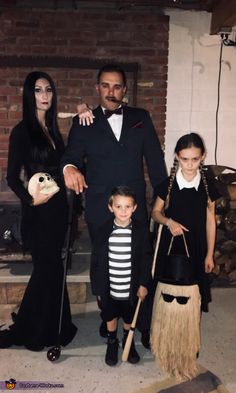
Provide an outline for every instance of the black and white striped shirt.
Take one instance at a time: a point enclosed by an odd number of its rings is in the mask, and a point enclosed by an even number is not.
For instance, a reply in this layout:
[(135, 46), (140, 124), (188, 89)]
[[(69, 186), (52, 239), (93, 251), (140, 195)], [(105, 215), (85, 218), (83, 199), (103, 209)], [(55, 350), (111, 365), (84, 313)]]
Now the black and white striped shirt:
[(113, 230), (109, 238), (109, 248), (108, 252), (109, 262), (109, 270), (110, 292), (110, 296), (118, 300), (126, 300), (129, 298), (131, 277), (131, 245), (132, 223), (130, 223), (127, 227), (123, 227), (117, 226), (115, 222), (114, 223)]

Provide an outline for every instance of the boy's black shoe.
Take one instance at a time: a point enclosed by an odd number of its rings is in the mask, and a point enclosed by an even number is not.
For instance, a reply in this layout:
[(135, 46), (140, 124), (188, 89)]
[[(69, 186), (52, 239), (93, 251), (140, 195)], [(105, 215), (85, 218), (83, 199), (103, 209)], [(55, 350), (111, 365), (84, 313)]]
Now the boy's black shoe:
[[(127, 361), (132, 364), (135, 364), (139, 362), (140, 361), (140, 357), (135, 347), (134, 339), (133, 338), (131, 345)], [(122, 341), (122, 348), (124, 349), (127, 337), (127, 335), (125, 332)]]
[(107, 348), (106, 352), (105, 359), (106, 364), (110, 366), (114, 366), (117, 364), (118, 360), (118, 350), (119, 342), (117, 338), (108, 338), (107, 344)]
[(107, 327), (106, 322), (102, 321), (100, 326), (99, 329), (99, 333), (101, 337), (106, 338), (107, 338)]
[(149, 330), (143, 330), (141, 333), (141, 342), (143, 346), (147, 349), (150, 349), (150, 334)]
[(134, 340), (133, 340), (131, 345), (129, 354), (128, 358), (128, 362), (132, 364), (135, 364), (139, 362), (140, 361), (140, 357), (137, 351), (136, 350)]

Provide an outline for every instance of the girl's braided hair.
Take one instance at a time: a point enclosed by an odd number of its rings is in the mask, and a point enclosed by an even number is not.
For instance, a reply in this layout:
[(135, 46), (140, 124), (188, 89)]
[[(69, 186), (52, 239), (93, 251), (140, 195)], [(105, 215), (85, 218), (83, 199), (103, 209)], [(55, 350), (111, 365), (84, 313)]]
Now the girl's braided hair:
[(168, 189), (167, 197), (166, 197), (164, 209), (166, 210), (169, 206), (170, 197), (170, 193), (173, 185), (174, 179), (175, 179), (178, 168), (178, 161), (175, 157), (174, 160), (174, 162), (170, 172), (170, 178), (169, 182)]
[[(198, 148), (201, 150), (201, 154), (204, 155), (206, 150), (202, 138), (196, 133), (191, 133), (183, 135), (179, 140), (178, 140), (174, 151), (177, 156), (181, 150), (193, 147)], [(168, 191), (165, 203), (165, 209), (169, 208), (170, 195), (174, 180), (175, 179), (178, 168), (178, 161), (175, 157), (174, 161), (172, 169), (171, 167), (170, 179), (168, 189)], [(201, 176), (205, 189), (207, 195), (208, 203), (208, 205), (211, 201), (209, 194), (208, 186), (203, 168), (203, 164), (201, 163), (199, 168)]]

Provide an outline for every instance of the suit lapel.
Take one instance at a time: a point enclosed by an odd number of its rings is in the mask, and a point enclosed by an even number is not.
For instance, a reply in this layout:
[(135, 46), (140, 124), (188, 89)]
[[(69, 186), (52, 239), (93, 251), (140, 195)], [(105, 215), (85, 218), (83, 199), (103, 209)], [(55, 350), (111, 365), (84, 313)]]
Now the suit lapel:
[(131, 128), (135, 121), (134, 118), (132, 111), (129, 111), (129, 108), (125, 106), (123, 106), (123, 120), (121, 132), (120, 141), (121, 143), (125, 142), (126, 139), (129, 133), (130, 128)]

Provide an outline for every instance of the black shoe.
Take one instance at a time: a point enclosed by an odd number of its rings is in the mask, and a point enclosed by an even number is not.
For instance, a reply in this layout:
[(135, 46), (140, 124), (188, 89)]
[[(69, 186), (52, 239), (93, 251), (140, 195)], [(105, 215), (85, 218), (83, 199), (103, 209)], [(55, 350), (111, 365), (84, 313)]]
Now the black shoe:
[(11, 331), (7, 329), (3, 329), (5, 330), (0, 331), (0, 348), (2, 349), (12, 347), (10, 346), (14, 345), (13, 336)]
[(99, 328), (99, 333), (101, 337), (106, 338), (107, 338), (107, 327), (106, 322), (102, 321), (102, 322)]
[[(127, 361), (132, 364), (135, 364), (139, 362), (140, 361), (140, 357), (135, 347), (134, 339), (133, 338), (131, 345)], [(122, 348), (124, 349), (127, 337), (127, 333), (126, 335), (125, 333), (122, 342)]]
[(114, 339), (108, 338), (107, 344), (107, 348), (106, 352), (105, 359), (106, 364), (110, 366), (114, 366), (117, 364), (118, 360), (118, 350), (119, 342), (117, 338)]
[(45, 346), (44, 345), (34, 344), (25, 344), (25, 348), (28, 350), (35, 352), (39, 352), (43, 350)]
[(150, 334), (149, 330), (143, 330), (141, 333), (141, 342), (143, 346), (147, 349), (150, 349)]
[(133, 340), (131, 345), (129, 354), (128, 359), (127, 359), (129, 363), (134, 364), (138, 363), (140, 361), (140, 357), (135, 347), (135, 345), (134, 340)]

